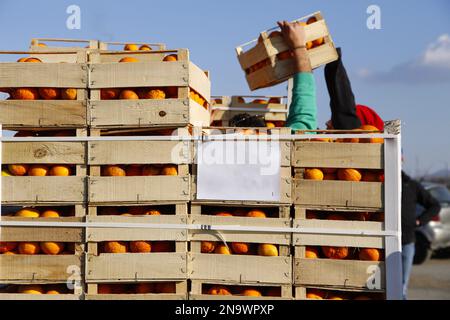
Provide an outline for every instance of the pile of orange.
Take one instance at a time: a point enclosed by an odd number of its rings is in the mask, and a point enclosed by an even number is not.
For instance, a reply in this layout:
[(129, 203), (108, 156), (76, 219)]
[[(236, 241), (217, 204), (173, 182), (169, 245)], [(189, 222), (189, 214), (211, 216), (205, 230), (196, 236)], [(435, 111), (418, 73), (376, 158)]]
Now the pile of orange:
[(203, 253), (222, 254), (229, 255), (233, 254), (244, 255), (274, 256), (278, 256), (279, 255), (277, 246), (272, 244), (256, 244), (237, 242), (233, 242), (228, 245), (219, 242), (207, 241), (201, 241), (201, 252)]
[(67, 287), (67, 285), (63, 284), (42, 285), (38, 285), (33, 284), (33, 285), (19, 285), (16, 292), (22, 294), (68, 294), (73, 293)]
[(314, 259), (322, 258), (327, 259), (336, 259), (341, 260), (345, 259), (352, 260), (375, 261), (379, 261), (383, 260), (383, 254), (382, 250), (374, 248), (355, 248), (341, 247), (323, 246), (321, 247), (307, 246), (305, 250), (305, 258)]
[(190, 87), (189, 97), (194, 101), (205, 108), (209, 107), (206, 101), (198, 92), (191, 88)]
[(145, 206), (135, 206), (131, 207), (98, 207), (98, 215), (105, 215), (116, 216), (120, 215), (125, 216), (148, 215), (162, 215), (161, 210), (153, 207)]
[(202, 294), (213, 295), (227, 295), (248, 296), (259, 297), (263, 296), (274, 297), (281, 297), (281, 287), (257, 287), (243, 286), (221, 285), (206, 285), (202, 290)]
[(74, 247), (72, 243), (54, 242), (0, 242), (0, 254), (9, 255), (23, 254), (28, 255), (35, 255), (39, 254), (52, 255), (74, 255)]
[(132, 164), (130, 165), (107, 165), (102, 167), (101, 172), (101, 176), (178, 176), (178, 169), (177, 165), (169, 164), (138, 165)]
[[(383, 143), (385, 139), (381, 138), (360, 138), (356, 137), (354, 138), (349, 138), (337, 139), (333, 140), (332, 138), (315, 138), (311, 139), (311, 141), (320, 142), (328, 142), (330, 143), (334, 142), (339, 143)], [(353, 130), (355, 134), (372, 134), (370, 133), (376, 134), (380, 133), (380, 130), (374, 126), (370, 125), (362, 125), (361, 127)]]
[(303, 175), (304, 179), (313, 180), (331, 180), (352, 181), (357, 182), (361, 181), (366, 182), (384, 182), (384, 170), (366, 170), (347, 168), (343, 169), (343, 168), (338, 169), (338, 168), (310, 168), (306, 169)]
[(56, 164), (51, 165), (49, 164), (11, 164), (1, 171), (5, 173), (4, 175), (19, 176), (26, 176), (24, 175), (33, 176), (69, 176), (73, 174), (73, 170), (72, 166), (68, 165)]
[(306, 292), (306, 299), (325, 300), (375, 300), (382, 299), (381, 295), (377, 293), (374, 294), (370, 293), (365, 293), (346, 291), (338, 291), (319, 289), (308, 288)]
[(144, 240), (140, 241), (107, 241), (100, 243), (100, 253), (111, 253), (115, 254), (120, 253), (148, 253), (175, 252), (175, 243), (172, 241), (147, 241)]
[(172, 294), (176, 293), (176, 282), (142, 282), (144, 283), (130, 284), (114, 283), (98, 284), (97, 291), (98, 294), (150, 294)]
[(144, 44), (140, 45), (140, 46), (136, 44), (125, 44), (123, 50), (126, 51), (152, 51), (152, 49), (150, 45)]

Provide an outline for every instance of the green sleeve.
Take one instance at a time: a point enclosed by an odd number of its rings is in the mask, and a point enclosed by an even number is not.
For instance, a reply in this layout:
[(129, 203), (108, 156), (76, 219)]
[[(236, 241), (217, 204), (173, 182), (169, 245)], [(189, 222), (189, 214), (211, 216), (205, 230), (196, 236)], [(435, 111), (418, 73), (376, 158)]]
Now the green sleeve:
[(317, 112), (316, 93), (314, 77), (312, 73), (297, 73), (293, 79), (292, 100), (289, 109), (289, 113), (286, 126), (291, 128), (293, 130), (317, 130)]

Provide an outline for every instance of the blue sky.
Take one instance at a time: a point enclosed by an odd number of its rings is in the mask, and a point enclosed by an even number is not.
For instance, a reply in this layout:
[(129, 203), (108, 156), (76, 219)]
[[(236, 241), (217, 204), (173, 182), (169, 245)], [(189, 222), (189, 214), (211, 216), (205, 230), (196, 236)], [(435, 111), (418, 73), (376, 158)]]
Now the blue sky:
[[(192, 60), (203, 68), (212, 71), (212, 94), (217, 95), (250, 94), (249, 90), (236, 58), (234, 48), (238, 45), (257, 37), (258, 33), (273, 26), (278, 19), (291, 20), (320, 10), (326, 19), (335, 43), (343, 48), (344, 61), (351, 79), (357, 102), (373, 107), (385, 120), (398, 118), (403, 120), (403, 142), (406, 161), (405, 168), (410, 173), (430, 173), (443, 168), (450, 160), (450, 2), (445, 0), (410, 1), (402, 0), (357, 0), (335, 1), (328, 0), (242, 1), (233, 0), (223, 1), (200, 0), (182, 1), (146, 1), (142, 0), (114, 1), (58, 0), (22, 1), (0, 0), (0, 33), (3, 50), (25, 50), (32, 37), (47, 37), (95, 39), (106, 41), (130, 41), (164, 42), (171, 48), (189, 48)], [(315, 71), (318, 95), (318, 115), (321, 128), (330, 115), (328, 95), (323, 77), (323, 67)], [(73, 4), (81, 6), (81, 30), (66, 29), (66, 8)], [(366, 25), (367, 16), (366, 9), (373, 3), (381, 8), (381, 30), (369, 30)], [(254, 94), (286, 94), (286, 85), (281, 85), (270, 89), (259, 90)]]

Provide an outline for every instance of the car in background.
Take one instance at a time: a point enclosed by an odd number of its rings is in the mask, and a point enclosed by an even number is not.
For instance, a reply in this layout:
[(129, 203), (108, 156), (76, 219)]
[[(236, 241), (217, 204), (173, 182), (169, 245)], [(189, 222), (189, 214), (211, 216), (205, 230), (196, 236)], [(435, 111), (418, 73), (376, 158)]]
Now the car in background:
[[(422, 182), (423, 187), (430, 192), (432, 196), (438, 200), (441, 206), (440, 212), (427, 225), (419, 227), (416, 231), (416, 250), (414, 260), (414, 264), (421, 264), (428, 260), (433, 253), (445, 252), (450, 250), (450, 192), (445, 185), (427, 182)], [(424, 209), (419, 204), (416, 211), (416, 215), (419, 216)]]

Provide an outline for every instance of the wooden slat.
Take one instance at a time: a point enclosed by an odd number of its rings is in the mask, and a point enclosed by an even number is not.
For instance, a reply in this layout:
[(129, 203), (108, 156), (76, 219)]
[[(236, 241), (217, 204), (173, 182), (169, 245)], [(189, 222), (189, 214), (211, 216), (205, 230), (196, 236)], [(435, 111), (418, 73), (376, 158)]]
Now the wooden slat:
[(71, 255), (0, 255), (0, 281), (3, 283), (16, 283), (33, 281), (33, 283), (43, 283), (49, 281), (55, 281), (66, 282), (71, 273), (68, 273), (67, 267), (72, 266), (77, 266), (81, 269), (81, 256)]
[(5, 177), (2, 177), (2, 199), (3, 203), (20, 203), (27, 204), (31, 203), (44, 202), (48, 203), (57, 202), (63, 203), (67, 202), (76, 203), (83, 203), (85, 196), (85, 178), (83, 177), (72, 176), (64, 177), (46, 177), (26, 176), (20, 177), (9, 176)]
[(190, 193), (190, 176), (148, 176), (144, 177), (89, 177), (89, 202), (94, 203), (107, 202), (105, 203), (122, 202), (138, 203), (148, 201), (189, 201)]
[(295, 167), (300, 167), (304, 168), (308, 167), (319, 168), (351, 168), (374, 169), (382, 169), (384, 166), (384, 159), (383, 144), (357, 143), (335, 143), (317, 142), (295, 141), (294, 146), (292, 164)]
[(29, 164), (85, 164), (85, 142), (4, 142), (2, 145), (2, 164), (9, 164), (26, 163)]
[(142, 281), (166, 279), (177, 280), (182, 280), (187, 279), (187, 253), (134, 253), (132, 254), (102, 254), (95, 256), (88, 254), (86, 265), (86, 281), (89, 282), (129, 281)]
[(190, 279), (206, 279), (214, 281), (216, 280), (221, 281), (221, 280), (234, 282), (238, 284), (242, 282), (251, 283), (261, 283), (288, 284), (292, 283), (292, 262), (290, 257), (265, 257), (257, 256), (235, 255), (205, 254), (197, 253), (189, 253), (189, 261), (188, 266)]
[(70, 88), (87, 88), (87, 69), (85, 64), (63, 63), (0, 63), (0, 87), (47, 87)]
[(293, 192), (293, 198), (294, 204), (303, 205), (312, 207), (317, 206), (323, 206), (341, 208), (356, 207), (358, 208), (379, 209), (384, 207), (383, 184), (378, 182), (362, 182), (340, 181), (322, 181), (310, 180), (294, 179)]
[(211, 89), (211, 83), (208, 77), (205, 73), (205, 71), (201, 70), (198, 66), (191, 62), (189, 62), (189, 86), (199, 93), (205, 100), (209, 103), (211, 99), (210, 95)]
[[(294, 264), (294, 281), (296, 285), (303, 285), (334, 286), (373, 289), (374, 281), (374, 277), (378, 279), (380, 286), (377, 290), (385, 289), (385, 267), (384, 262), (370, 261), (355, 261), (345, 260), (323, 259), (318, 259), (296, 258)], [(378, 268), (375, 274), (374, 270)]]
[(0, 122), (4, 128), (15, 127), (82, 127), (87, 126), (86, 113), (86, 103), (83, 101), (43, 100), (35, 100), (31, 101), (23, 100), (5, 100), (0, 102)]

